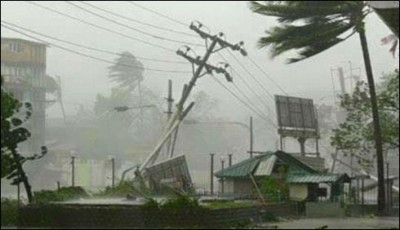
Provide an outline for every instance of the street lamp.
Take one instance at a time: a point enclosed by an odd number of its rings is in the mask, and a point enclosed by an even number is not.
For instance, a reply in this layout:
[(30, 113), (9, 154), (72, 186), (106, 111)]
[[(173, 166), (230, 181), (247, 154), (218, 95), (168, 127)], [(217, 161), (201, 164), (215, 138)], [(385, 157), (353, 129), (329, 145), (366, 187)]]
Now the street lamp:
[(71, 176), (72, 175), (71, 181), (72, 179), (72, 187), (76, 186), (75, 185), (75, 163), (76, 151), (72, 150), (70, 152), (71, 160), (72, 172)]
[(119, 106), (112, 108), (118, 112), (124, 112), (128, 110), (135, 109), (149, 108), (153, 108), (156, 109), (159, 114), (160, 123), (162, 123), (162, 113), (157, 105), (152, 104), (148, 105), (134, 106)]
[[(221, 170), (225, 170), (224, 169), (225, 158), (221, 156), (220, 158), (221, 164)], [(222, 176), (221, 181), (221, 194), (224, 194), (224, 179)]]
[(112, 188), (116, 187), (115, 186), (115, 159), (113, 155), (109, 155), (108, 158), (111, 162), (112, 166)]

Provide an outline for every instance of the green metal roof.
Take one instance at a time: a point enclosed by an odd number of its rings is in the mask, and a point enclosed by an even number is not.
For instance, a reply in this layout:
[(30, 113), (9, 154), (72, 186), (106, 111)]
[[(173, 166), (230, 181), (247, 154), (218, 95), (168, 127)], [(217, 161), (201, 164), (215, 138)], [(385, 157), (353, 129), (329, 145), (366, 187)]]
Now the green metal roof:
[(300, 175), (293, 174), (289, 174), (286, 178), (286, 182), (291, 183), (334, 183), (342, 180), (346, 182), (347, 182), (351, 179), (347, 176), (347, 174), (310, 174), (304, 175), (306, 174)]
[(230, 167), (223, 170), (221, 170), (215, 173), (216, 178), (217, 177), (224, 177), (224, 178), (228, 177), (241, 178), (245, 178), (249, 177), (249, 175), (253, 173), (256, 168), (259, 164), (261, 160), (268, 158), (274, 155), (274, 153), (272, 152), (267, 152), (267, 153), (250, 158), (233, 165)]
[(281, 151), (277, 151), (275, 154), (278, 158), (284, 162), (289, 165), (289, 169), (288, 173), (295, 173), (293, 172), (300, 173), (316, 173), (318, 172), (309, 166), (303, 163), (299, 160), (287, 153)]
[[(289, 154), (281, 151), (273, 152), (269, 151), (264, 154), (256, 156), (233, 165), (230, 167), (219, 171), (214, 174), (217, 177), (222, 177), (227, 178), (225, 177), (238, 178), (247, 178), (251, 174), (255, 174), (257, 177), (256, 169), (259, 175), (264, 175), (268, 170), (268, 172), (272, 171), (273, 165), (263, 165), (268, 163), (270, 163), (266, 160), (275, 155), (279, 159), (289, 165), (289, 169), (288, 173), (292, 174), (307, 173), (317, 173), (317, 171), (306, 165)], [(260, 169), (266, 166), (266, 169)], [(262, 167), (259, 169), (257, 168)]]

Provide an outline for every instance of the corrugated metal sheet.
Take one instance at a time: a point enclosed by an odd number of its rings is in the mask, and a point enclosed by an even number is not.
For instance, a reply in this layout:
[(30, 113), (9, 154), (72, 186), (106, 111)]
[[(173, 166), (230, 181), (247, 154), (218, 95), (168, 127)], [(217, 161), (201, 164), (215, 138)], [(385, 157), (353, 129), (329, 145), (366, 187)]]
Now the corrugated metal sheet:
[(323, 172), (325, 169), (325, 162), (324, 158), (318, 157), (314, 157), (302, 156), (299, 154), (294, 154), (290, 153), (290, 155), (294, 157), (306, 165), (307, 165), (319, 172)]
[(267, 152), (266, 154), (260, 155), (243, 161), (233, 165), (230, 167), (223, 170), (221, 170), (215, 173), (216, 178), (217, 177), (227, 177), (244, 178), (248, 177), (255, 169), (259, 164), (260, 160), (265, 159), (266, 159), (272, 156), (274, 154), (271, 152)]
[(278, 158), (274, 155), (268, 158), (264, 158), (264, 159), (260, 161), (259, 165), (256, 170), (254, 174), (254, 176), (270, 176), (272, 172), (274, 166), (277, 159)]
[(286, 182), (291, 183), (332, 183), (338, 181), (338, 180), (340, 177), (340, 175), (334, 174), (317, 174), (297, 175), (291, 175), (289, 174), (286, 179)]
[(307, 173), (317, 173), (317, 171), (297, 159), (291, 155), (287, 153), (281, 151), (277, 151), (275, 154), (278, 158), (284, 162), (289, 165), (289, 171), (295, 171)]

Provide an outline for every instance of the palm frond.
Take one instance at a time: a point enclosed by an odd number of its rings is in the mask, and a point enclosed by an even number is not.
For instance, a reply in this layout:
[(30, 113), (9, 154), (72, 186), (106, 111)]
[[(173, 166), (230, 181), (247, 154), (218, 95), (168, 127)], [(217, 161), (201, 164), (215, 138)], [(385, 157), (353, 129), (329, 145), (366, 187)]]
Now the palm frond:
[(282, 1), (278, 3), (274, 2), (267, 2), (263, 4), (256, 2), (250, 2), (250, 8), (253, 12), (264, 15), (278, 17), (278, 22), (290, 23), (299, 20), (309, 19), (315, 17), (321, 17), (332, 18), (345, 17), (352, 14), (359, 9), (357, 4), (361, 3), (350, 1)]
[(287, 26), (275, 27), (266, 33), (270, 36), (261, 38), (258, 42), (258, 47), (260, 48), (268, 46), (271, 46), (271, 57), (273, 58), (283, 53), (292, 49), (297, 49), (308, 48), (314, 44), (317, 44), (326, 41), (332, 41), (336, 39), (339, 41), (345, 40), (338, 37), (353, 27), (351, 24), (338, 21), (336, 22), (316, 24), (317, 23), (300, 26)]

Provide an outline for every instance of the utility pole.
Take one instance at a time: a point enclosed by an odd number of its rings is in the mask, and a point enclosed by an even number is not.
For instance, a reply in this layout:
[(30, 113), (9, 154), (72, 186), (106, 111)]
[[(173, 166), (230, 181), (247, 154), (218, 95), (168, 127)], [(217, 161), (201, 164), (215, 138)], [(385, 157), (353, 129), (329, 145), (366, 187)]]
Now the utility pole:
[(232, 163), (232, 154), (228, 154), (229, 159), (228, 157), (229, 161), (228, 164), (229, 162), (229, 167), (231, 167)]
[(75, 156), (71, 156), (71, 160), (72, 172), (72, 179), (71, 177), (72, 182), (71, 183), (73, 188), (75, 185)]
[[(222, 176), (221, 181), (221, 194), (224, 194), (224, 179)], [(224, 166), (225, 160), (223, 159), (221, 159), (221, 170), (224, 170)]]
[[(166, 113), (167, 113), (168, 118), (168, 122), (170, 121), (172, 114), (172, 108), (174, 99), (172, 97), (172, 81), (170, 78), (168, 81), (168, 97), (166, 98), (168, 105), (168, 109)], [(171, 138), (169, 138), (167, 148), (167, 157), (169, 156), (170, 152), (171, 142)]]
[(112, 169), (112, 188), (116, 187), (115, 186), (115, 161), (114, 156), (112, 159), (111, 157)]
[[(140, 171), (142, 171), (149, 165), (154, 163), (158, 156), (161, 148), (172, 133), (172, 132), (178, 128), (184, 117), (189, 111), (190, 106), (182, 113), (184, 105), (197, 80), (201, 77), (207, 74), (211, 74), (214, 72), (219, 73), (223, 73), (228, 81), (231, 83), (232, 79), (226, 69), (229, 65), (225, 64), (224, 66), (216, 67), (207, 63), (208, 60), (211, 54), (225, 48), (229, 48), (235, 51), (239, 51), (242, 55), (246, 56), (247, 52), (243, 48), (243, 42), (236, 44), (231, 44), (223, 39), (224, 34), (220, 33), (217, 35), (212, 35), (201, 30), (203, 24), (196, 22), (198, 23), (191, 23), (190, 28), (200, 35), (204, 39), (205, 39), (207, 50), (203, 58), (199, 57), (192, 57), (187, 53), (192, 49), (186, 46), (186, 51), (178, 50), (177, 54), (192, 63), (194, 73), (189, 83), (184, 85), (182, 96), (177, 105), (177, 109), (169, 121), (166, 132), (160, 142), (146, 160), (140, 167)], [(211, 43), (208, 47), (208, 40), (211, 40)], [(218, 44), (220, 46), (218, 49), (214, 50)], [(207, 70), (203, 73), (203, 69)], [(193, 101), (191, 105), (193, 106)]]
[(210, 167), (210, 194), (213, 195), (213, 181), (214, 175), (213, 177), (214, 163), (214, 155), (215, 155), (214, 153), (210, 153), (211, 160)]
[(61, 110), (63, 116), (63, 120), (65, 125), (67, 124), (65, 111), (63, 102), (62, 97), (62, 85), (60, 76), (56, 76), (58, 85), (57, 98), (58, 103), (60, 104)]
[(341, 94), (344, 95), (346, 94), (345, 82), (343, 68), (341, 67), (338, 68), (339, 78), (341, 89)]
[(254, 157), (253, 156), (253, 118), (251, 115), (250, 120), (250, 158)]

